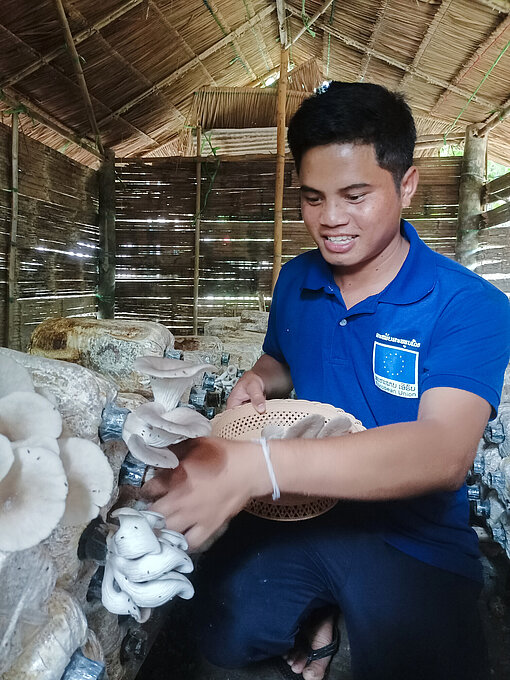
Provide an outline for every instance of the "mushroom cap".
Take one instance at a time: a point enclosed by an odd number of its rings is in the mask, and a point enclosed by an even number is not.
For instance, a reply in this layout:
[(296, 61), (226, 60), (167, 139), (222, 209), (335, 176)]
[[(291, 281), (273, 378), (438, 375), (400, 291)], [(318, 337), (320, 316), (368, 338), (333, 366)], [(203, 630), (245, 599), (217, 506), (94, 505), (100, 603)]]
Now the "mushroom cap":
[(19, 445), (14, 450), (14, 459), (9, 471), (0, 483), (0, 550), (11, 551), (23, 550), (32, 547), (49, 536), (64, 514), (66, 497), (68, 490), (66, 476), (62, 462), (53, 452), (42, 447)]
[(4, 355), (0, 355), (0, 374), (2, 378), (0, 385), (0, 398), (16, 391), (31, 392), (35, 391), (33, 383), (30, 374), (27, 369), (9, 357)]
[[(149, 402), (140, 406), (135, 413), (136, 417), (154, 427), (180, 437), (179, 441), (185, 438), (192, 438), (206, 436), (210, 435), (212, 427), (210, 421), (196, 410), (183, 406), (174, 408), (170, 411), (166, 411), (163, 404), (156, 402)], [(152, 443), (144, 437), (145, 441), (150, 444)], [(167, 443), (177, 443), (177, 441)]]
[(107, 561), (105, 568), (102, 584), (102, 602), (104, 607), (113, 614), (123, 615), (130, 614), (137, 622), (142, 623), (147, 620), (150, 614), (150, 609), (141, 609), (133, 602), (131, 597), (124, 591), (120, 587), (115, 579), (113, 570)]
[[(131, 435), (135, 434), (140, 436), (148, 446), (163, 447), (182, 441), (185, 437), (173, 434), (169, 431), (156, 427), (148, 420), (138, 417), (137, 412), (128, 414), (124, 424), (122, 436), (127, 444)], [(164, 412), (165, 408), (163, 405), (155, 402), (150, 402), (146, 405), (152, 407), (153, 415), (146, 416), (154, 421), (161, 418), (156, 413), (159, 408)]]
[(129, 450), (132, 455), (146, 464), (154, 467), (174, 469), (179, 465), (179, 461), (176, 455), (170, 449), (163, 447), (156, 448), (145, 443), (141, 436), (134, 434), (129, 438), (128, 445)]
[(0, 434), (4, 434), (12, 441), (22, 440), (30, 436), (47, 436), (57, 440), (62, 430), (62, 419), (56, 408), (42, 396), (33, 392), (16, 391), (0, 398)]
[(183, 534), (180, 533), (173, 530), (165, 529), (158, 530), (159, 542), (166, 542), (170, 544), (183, 550), (188, 550), (188, 544), (186, 539)]
[(138, 512), (125, 512), (126, 508), (122, 508), (112, 513), (112, 516), (118, 517), (120, 526), (107, 540), (110, 557), (116, 555), (129, 559), (136, 559), (148, 554), (159, 554), (161, 551), (161, 546), (150, 525), (146, 518)]
[(184, 599), (190, 599), (194, 593), (194, 589), (191, 583), (182, 573), (173, 571), (163, 575), (159, 578), (154, 580), (143, 582), (132, 582), (115, 568), (114, 564), (111, 565), (115, 580), (124, 592), (128, 594), (136, 605), (143, 608), (160, 606), (176, 596), (180, 596)]
[(0, 482), (6, 476), (10, 469), (14, 460), (14, 455), (10, 441), (4, 436), (0, 434)]
[(196, 364), (192, 362), (163, 357), (151, 356), (138, 357), (133, 364), (135, 369), (150, 376), (162, 378), (192, 378), (200, 371), (215, 368), (207, 363)]
[(101, 507), (109, 501), (113, 490), (113, 472), (107, 458), (98, 446), (91, 441), (74, 437), (59, 440), (61, 458), (68, 479), (69, 489), (65, 512), (61, 522), (65, 525), (72, 526), (87, 523), (97, 516)]
[(318, 434), (318, 438), (324, 438), (343, 435), (349, 433), (352, 426), (352, 420), (345, 414), (341, 414), (331, 419), (328, 423), (327, 422)]
[(151, 553), (143, 555), (136, 559), (129, 559), (116, 555), (111, 555), (111, 563), (116, 571), (122, 574), (131, 582), (143, 582), (160, 578), (165, 574), (171, 571), (178, 571), (181, 573), (188, 573), (193, 571), (193, 564), (190, 557), (182, 550), (167, 543), (161, 543), (161, 552), (157, 554)]
[(324, 425), (325, 419), (321, 414), (312, 413), (297, 421), (288, 428), (285, 434), (284, 438), (289, 439), (298, 438), (311, 439), (317, 437)]

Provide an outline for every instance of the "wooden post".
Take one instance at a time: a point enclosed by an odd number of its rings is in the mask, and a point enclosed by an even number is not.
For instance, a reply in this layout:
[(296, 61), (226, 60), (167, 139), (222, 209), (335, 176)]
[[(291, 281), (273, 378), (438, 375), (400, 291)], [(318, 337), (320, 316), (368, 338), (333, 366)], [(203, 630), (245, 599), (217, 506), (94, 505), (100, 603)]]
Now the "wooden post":
[(105, 150), (105, 158), (98, 172), (99, 190), (99, 247), (100, 245), (98, 268), (98, 304), (97, 319), (109, 319), (114, 318), (115, 294), (115, 261), (116, 245), (115, 222), (115, 153), (111, 150)]
[(201, 208), (201, 127), (199, 123), (196, 129), (196, 153), (197, 157), (196, 168), (196, 179), (197, 183), (196, 190), (195, 219), (194, 261), (194, 281), (193, 304), (193, 334), (197, 336), (198, 330), (198, 306), (199, 284), (199, 269), (200, 247)]
[(472, 125), (466, 128), (464, 153), (461, 168), (461, 173), (459, 185), (459, 203), (456, 254), (457, 261), (468, 266), (473, 260), (478, 246), (478, 231), (480, 227), (480, 216), (482, 209), (482, 194), (486, 171), (487, 136), (476, 136), (476, 126)]
[(20, 345), (19, 328), (16, 332), (16, 326), (19, 321), (18, 280), (18, 253), (17, 244), (19, 197), (19, 183), (18, 179), (19, 157), (19, 142), (18, 113), (14, 112), (12, 116), (11, 168), (11, 223), (8, 262), (8, 293), (7, 316), (7, 328), (6, 335), (7, 347), (14, 349), (21, 349)]
[(276, 170), (275, 193), (274, 232), (274, 253), (272, 277), (272, 291), (274, 289), (281, 266), (282, 252), (282, 234), (283, 202), (285, 167), (285, 145), (286, 123), (286, 112), (288, 56), (288, 52), (283, 45), (281, 49), (280, 66), (280, 75), (278, 87), (277, 104), (277, 147)]

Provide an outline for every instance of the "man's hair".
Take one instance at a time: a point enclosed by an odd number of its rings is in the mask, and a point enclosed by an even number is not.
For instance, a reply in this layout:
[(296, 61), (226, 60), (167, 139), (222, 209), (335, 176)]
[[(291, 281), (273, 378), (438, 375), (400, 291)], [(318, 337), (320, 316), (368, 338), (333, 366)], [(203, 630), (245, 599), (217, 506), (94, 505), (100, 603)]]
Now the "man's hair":
[(373, 145), (377, 161), (380, 167), (392, 173), (398, 191), (402, 178), (413, 162), (413, 154), (416, 137), (416, 129), (411, 111), (401, 94), (393, 92), (379, 85), (368, 83), (348, 83), (333, 81), (326, 87), (304, 101), (291, 119), (288, 129), (288, 141), (298, 172), (305, 152), (312, 148), (333, 143), (345, 143)]

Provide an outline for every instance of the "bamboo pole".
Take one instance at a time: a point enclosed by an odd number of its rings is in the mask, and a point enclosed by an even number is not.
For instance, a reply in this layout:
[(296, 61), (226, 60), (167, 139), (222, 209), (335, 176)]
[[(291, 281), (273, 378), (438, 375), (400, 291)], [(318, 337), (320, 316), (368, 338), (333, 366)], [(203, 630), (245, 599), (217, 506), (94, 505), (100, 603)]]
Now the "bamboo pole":
[(273, 291), (281, 268), (282, 252), (282, 240), (283, 202), (285, 167), (285, 145), (286, 123), (286, 105), (287, 87), (288, 79), (287, 75), (288, 65), (288, 50), (283, 47), (281, 48), (280, 69), (280, 75), (278, 87), (277, 106), (277, 145), (276, 168), (275, 195), (274, 228), (274, 254), (272, 276), (272, 289)]
[(98, 172), (99, 192), (99, 241), (98, 284), (98, 304), (97, 319), (109, 319), (114, 318), (115, 294), (115, 261), (116, 245), (115, 222), (115, 153), (111, 150), (105, 150), (105, 158)]
[(16, 324), (18, 320), (19, 307), (18, 298), (18, 256), (17, 241), (19, 198), (19, 183), (18, 179), (19, 161), (19, 142), (18, 113), (12, 113), (11, 166), (11, 220), (8, 263), (8, 294), (7, 317), (7, 347), (15, 349), (21, 349), (19, 337), (16, 333)]
[(62, 26), (66, 43), (71, 56), (74, 69), (82, 95), (89, 123), (94, 134), (97, 147), (101, 154), (105, 152), (100, 138), (100, 134), (92, 104), (83, 72), (80, 60), (76, 47), (68, 22), (62, 2), (62, 0), (54, 0), (55, 4)]
[(318, 18), (324, 14), (330, 6), (334, 0), (326, 0), (321, 7), (308, 21), (306, 25), (301, 28), (296, 35), (292, 40), (291, 45), (294, 45), (297, 40), (316, 22)]
[(480, 218), (482, 210), (482, 200), (486, 169), (487, 136), (476, 136), (476, 125), (471, 125), (466, 128), (465, 144), (459, 186), (459, 203), (456, 254), (456, 260), (467, 266), (471, 264), (478, 249), (478, 233), (480, 226)]
[(200, 252), (200, 238), (201, 216), (201, 172), (202, 168), (201, 159), (201, 127), (199, 124), (196, 129), (196, 179), (197, 183), (196, 192), (195, 215), (194, 262), (194, 281), (193, 304), (193, 334), (197, 336), (198, 330), (198, 306), (199, 284), (199, 274), (200, 268), (199, 264)]

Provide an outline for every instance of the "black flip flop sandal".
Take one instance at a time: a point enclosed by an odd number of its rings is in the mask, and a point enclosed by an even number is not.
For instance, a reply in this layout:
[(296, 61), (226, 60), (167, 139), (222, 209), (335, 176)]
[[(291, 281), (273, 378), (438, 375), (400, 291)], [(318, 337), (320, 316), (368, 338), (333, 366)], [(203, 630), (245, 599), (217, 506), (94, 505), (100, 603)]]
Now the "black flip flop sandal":
[[(330, 656), (331, 658), (326, 668), (323, 680), (327, 680), (330, 670), (331, 663), (334, 656), (338, 651), (340, 643), (340, 635), (337, 625), (333, 629), (333, 639), (329, 644), (317, 649), (313, 649), (309, 648), (306, 663), (307, 666), (314, 661)], [(277, 669), (279, 672), (282, 680), (303, 680), (303, 677), (301, 673), (297, 674), (293, 672), (291, 668), (283, 658), (279, 657), (277, 660)]]

